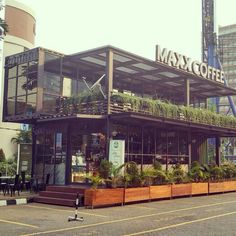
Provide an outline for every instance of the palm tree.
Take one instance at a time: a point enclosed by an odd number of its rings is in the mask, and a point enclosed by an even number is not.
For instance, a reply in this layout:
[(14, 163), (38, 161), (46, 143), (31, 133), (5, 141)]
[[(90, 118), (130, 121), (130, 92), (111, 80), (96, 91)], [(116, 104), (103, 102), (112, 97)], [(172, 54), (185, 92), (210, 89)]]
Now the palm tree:
[(11, 141), (13, 143), (19, 144), (22, 143), (31, 143), (32, 141), (32, 133), (31, 133), (32, 131), (31, 130), (25, 131), (26, 130), (21, 130), (21, 131), (17, 133), (17, 136), (12, 138)]

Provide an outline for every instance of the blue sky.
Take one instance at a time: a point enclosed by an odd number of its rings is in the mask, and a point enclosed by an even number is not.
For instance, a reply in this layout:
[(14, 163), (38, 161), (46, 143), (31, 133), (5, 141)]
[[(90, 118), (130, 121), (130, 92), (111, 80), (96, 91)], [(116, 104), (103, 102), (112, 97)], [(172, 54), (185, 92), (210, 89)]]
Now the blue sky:
[[(36, 13), (37, 24), (36, 31), (36, 46), (40, 46), (64, 53), (74, 53), (93, 48), (109, 44), (151, 59), (155, 59), (155, 45), (158, 44), (169, 49), (199, 60), (201, 59), (201, 0), (69, 0), (65, 1), (59, 0), (17, 0), (31, 7)], [(235, 15), (236, 4), (236, 0), (217, 0), (217, 25), (236, 24), (236, 13)]]

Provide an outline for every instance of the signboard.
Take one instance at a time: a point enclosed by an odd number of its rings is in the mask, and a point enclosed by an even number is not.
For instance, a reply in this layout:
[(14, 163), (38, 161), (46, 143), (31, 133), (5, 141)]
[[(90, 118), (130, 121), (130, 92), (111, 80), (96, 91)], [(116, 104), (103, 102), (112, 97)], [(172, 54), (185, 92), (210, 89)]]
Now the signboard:
[(224, 84), (224, 75), (223, 71), (220, 70), (210, 66), (208, 64), (196, 61), (192, 61), (192, 59), (184, 55), (172, 51), (165, 48), (162, 51), (159, 45), (157, 45), (156, 48), (156, 61), (163, 63), (176, 68), (196, 75), (201, 77), (205, 79), (211, 80), (216, 82)]
[(124, 164), (125, 154), (125, 141), (123, 140), (110, 140), (109, 153), (109, 161), (113, 163), (113, 165), (118, 166)]

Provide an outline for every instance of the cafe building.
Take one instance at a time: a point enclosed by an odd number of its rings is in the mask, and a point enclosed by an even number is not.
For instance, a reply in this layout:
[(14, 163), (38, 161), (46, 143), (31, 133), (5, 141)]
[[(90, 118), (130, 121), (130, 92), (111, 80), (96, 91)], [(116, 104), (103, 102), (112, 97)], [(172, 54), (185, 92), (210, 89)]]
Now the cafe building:
[(42, 48), (37, 48), (7, 57), (5, 61), (4, 113), (3, 120), (7, 122), (31, 124), (33, 140), (32, 175), (40, 178), (50, 173), (50, 184), (57, 185), (66, 185), (83, 182), (81, 175), (95, 171), (101, 159), (109, 157), (109, 143), (113, 140), (124, 140), (124, 162), (135, 161), (141, 168), (151, 164), (156, 160), (162, 163), (163, 168), (170, 168), (172, 164), (180, 163), (187, 167), (194, 161), (209, 163), (207, 152), (207, 140), (211, 139), (214, 144), (214, 161), (220, 165), (220, 138), (236, 136), (236, 123), (235, 118), (217, 114), (208, 110), (207, 98), (236, 95), (236, 90), (225, 86), (223, 78), (223, 72), (211, 67), (204, 63), (198, 62), (172, 51), (156, 46), (156, 60), (151, 60), (120, 49), (112, 46), (105, 46), (69, 55), (66, 55)]

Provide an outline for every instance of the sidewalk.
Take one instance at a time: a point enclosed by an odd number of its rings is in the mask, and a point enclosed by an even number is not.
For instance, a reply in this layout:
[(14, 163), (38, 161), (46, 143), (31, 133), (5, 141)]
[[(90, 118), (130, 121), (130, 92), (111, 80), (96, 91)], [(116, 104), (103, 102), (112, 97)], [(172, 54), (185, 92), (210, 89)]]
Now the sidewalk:
[(37, 193), (27, 191), (23, 191), (22, 193), (21, 191), (19, 197), (17, 191), (16, 194), (11, 197), (10, 194), (6, 194), (5, 197), (1, 191), (0, 195), (0, 206), (13, 205), (26, 204), (30, 202), (32, 202), (33, 198), (39, 194), (35, 194)]

